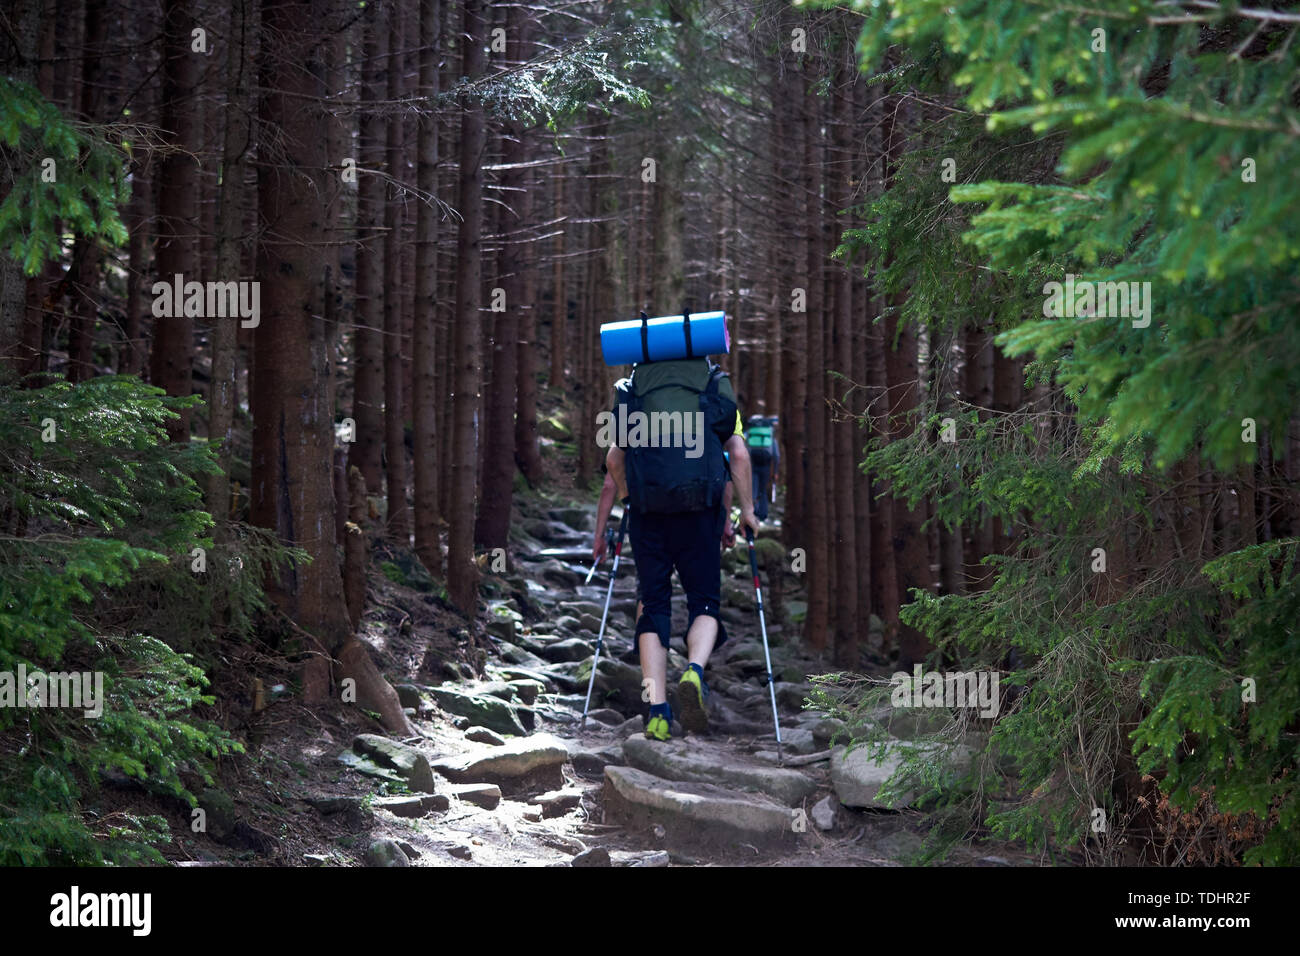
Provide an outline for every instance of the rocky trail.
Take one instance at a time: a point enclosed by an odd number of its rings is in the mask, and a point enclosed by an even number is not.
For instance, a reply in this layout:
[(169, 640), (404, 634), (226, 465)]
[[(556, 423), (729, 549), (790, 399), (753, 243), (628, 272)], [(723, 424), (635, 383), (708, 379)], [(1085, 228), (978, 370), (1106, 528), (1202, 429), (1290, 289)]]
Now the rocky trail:
[[(745, 548), (724, 555), (723, 619), (730, 637), (708, 665), (710, 730), (658, 743), (644, 738), (641, 675), (632, 637), (636, 599), (634, 556), (625, 545), (585, 729), (579, 725), (608, 582), (608, 559), (587, 585), (594, 508), (545, 508), (522, 521), (497, 596), (490, 599), (485, 648), (473, 667), (443, 651), (404, 652), (399, 645), (420, 636), (405, 610), (382, 604), (408, 618), (394, 629), (388, 615), (372, 622), (368, 637), (420, 736), (393, 740), (333, 714), (310, 736), (264, 741), (263, 770), (271, 763), (292, 767), (299, 778), (253, 826), (227, 821), (223, 829), (264, 834), (307, 829), (289, 838), (222, 840), (253, 861), (272, 851), (286, 864), (401, 866), (476, 865), (645, 866), (694, 865), (902, 865), (914, 858), (926, 833), (927, 817), (916, 810), (886, 808), (876, 797), (897, 759), (870, 760), (865, 750), (844, 751), (841, 721), (804, 707), (809, 675), (827, 670), (793, 644), (796, 629), (769, 606), (768, 626), (785, 761), (778, 763), (756, 608)], [(951, 865), (1006, 865), (1019, 859), (1006, 847), (958, 850), (946, 860)], [(669, 673), (672, 690), (686, 663), (679, 650), (686, 623), (685, 598), (675, 594)], [(924, 728), (915, 721), (892, 720), (890, 731), (904, 737)], [(198, 849), (190, 865), (218, 861), (209, 849)], [(784, 556), (774, 540), (760, 540), (761, 550)], [(786, 594), (785, 611), (801, 607)]]

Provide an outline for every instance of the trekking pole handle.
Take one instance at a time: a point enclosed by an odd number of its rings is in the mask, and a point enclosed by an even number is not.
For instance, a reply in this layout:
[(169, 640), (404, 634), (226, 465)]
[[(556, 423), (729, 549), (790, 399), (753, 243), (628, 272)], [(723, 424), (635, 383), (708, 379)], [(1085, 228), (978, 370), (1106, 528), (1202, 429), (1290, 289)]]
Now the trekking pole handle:
[(630, 510), (631, 510), (630, 498), (626, 498), (623, 502), (624, 507), (621, 516), (616, 539), (612, 528), (607, 529), (607, 537), (610, 543), (615, 545), (615, 553), (616, 557), (620, 554), (629, 519)]

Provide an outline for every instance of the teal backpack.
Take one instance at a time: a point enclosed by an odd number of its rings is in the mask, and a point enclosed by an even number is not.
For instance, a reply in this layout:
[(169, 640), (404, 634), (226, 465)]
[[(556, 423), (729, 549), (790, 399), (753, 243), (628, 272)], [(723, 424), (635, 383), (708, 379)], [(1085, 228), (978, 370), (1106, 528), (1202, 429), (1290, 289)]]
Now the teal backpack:
[(750, 453), (751, 460), (756, 464), (763, 465), (767, 464), (772, 459), (773, 435), (773, 426), (770, 419), (759, 419), (751, 424), (746, 434), (746, 445)]

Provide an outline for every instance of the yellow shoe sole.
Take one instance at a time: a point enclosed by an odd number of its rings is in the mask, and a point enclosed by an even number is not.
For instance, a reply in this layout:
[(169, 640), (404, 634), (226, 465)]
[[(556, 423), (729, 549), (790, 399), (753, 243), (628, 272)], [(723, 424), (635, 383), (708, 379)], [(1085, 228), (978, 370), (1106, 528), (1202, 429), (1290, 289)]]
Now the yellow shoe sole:
[(692, 733), (702, 733), (708, 729), (708, 717), (703, 698), (703, 693), (698, 676), (692, 671), (688, 669), (679, 682), (678, 689), (678, 704), (680, 711), (678, 718), (684, 728)]

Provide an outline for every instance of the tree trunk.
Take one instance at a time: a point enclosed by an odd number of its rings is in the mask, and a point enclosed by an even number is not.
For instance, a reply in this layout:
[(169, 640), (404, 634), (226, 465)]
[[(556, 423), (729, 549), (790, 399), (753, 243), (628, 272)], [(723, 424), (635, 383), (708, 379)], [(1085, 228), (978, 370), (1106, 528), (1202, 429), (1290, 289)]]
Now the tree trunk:
[[(172, 282), (176, 274), (195, 279), (198, 224), (198, 170), (194, 156), (199, 150), (194, 94), (199, 80), (199, 55), (191, 52), (192, 31), (196, 26), (193, 0), (165, 0), (162, 127), (172, 133), (170, 141), (177, 151), (166, 153), (159, 167), (158, 230), (156, 264), (159, 281)], [(176, 302), (175, 316), (155, 318), (151, 357), (151, 381), (174, 397), (192, 394), (193, 321)], [(180, 419), (169, 421), (166, 427), (171, 441), (188, 441), (190, 433), (190, 412), (184, 411)]]
[[(802, 549), (806, 556), (809, 543), (804, 520), (804, 492), (808, 453), (804, 430), (807, 380), (806, 346), (807, 338), (807, 302), (800, 303), (804, 311), (794, 311), (796, 290), (802, 287), (806, 295), (806, 281), (798, 277), (795, 263), (806, 258), (807, 226), (791, 237), (791, 247), (783, 251), (775, 308), (786, 330), (782, 342), (782, 433), (789, 437), (781, 469), (785, 474), (785, 509), (783, 517), (783, 541), (789, 550)], [(799, 145), (805, 130), (797, 115), (801, 84), (796, 78), (794, 64), (787, 64), (777, 72), (782, 77), (775, 87), (774, 122), (775, 126), (774, 171), (778, 186), (774, 191), (774, 222), (796, 224), (799, 211), (795, 198), (795, 172), (801, 157)], [(793, 17), (782, 13), (782, 49)]]
[[(383, 297), (384, 336), (383, 341), (384, 393), (384, 458), (386, 466), (387, 514), (387, 533), (402, 548), (410, 547), (410, 519), (406, 494), (408, 474), (406, 455), (403, 384), (404, 372), (402, 359), (405, 328), (404, 301), (401, 266), (403, 208), (394, 186), (390, 189), (384, 207), (384, 254), (383, 277), (385, 293)], [(387, 68), (387, 100), (395, 104), (405, 95), (401, 55), (403, 38), (401, 9), (393, 8), (389, 16), (389, 60)], [(391, 111), (387, 119), (387, 172), (394, 181), (405, 181), (402, 117)]]
[(368, 495), (364, 478), (357, 466), (350, 466), (346, 479), (348, 511), (345, 527), (343, 580), (344, 594), (353, 634), (359, 629), (366, 597), (367, 585), (366, 575), (369, 545), (365, 529), (367, 521)]
[[(523, 234), (529, 215), (525, 163), (527, 156), (523, 123), (510, 123), (503, 134), (501, 193), (506, 206), (502, 211), (498, 268), (504, 299), (504, 311), (496, 315), (492, 364), (493, 386), (487, 396), (486, 434), (492, 437), (491, 446), (483, 461), (482, 498), (475, 538), (485, 548), (505, 548), (512, 511), (516, 450), (516, 405), (518, 389), (520, 311), (526, 307), (523, 278), (525, 253)], [(509, 10), (506, 31), (509, 38), (506, 55), (510, 65), (526, 61), (529, 40), (526, 35), (529, 23), (521, 7), (513, 6)]]
[(352, 416), (355, 426), (348, 462), (360, 467), (370, 493), (377, 494), (384, 487), (382, 470), (384, 363), (383, 331), (385, 296), (382, 229), (386, 188), (381, 172), (385, 163), (386, 134), (385, 119), (374, 105), (385, 97), (387, 86), (387, 7), (375, 6), (367, 8), (361, 95), (362, 106), (359, 137), (355, 303), (356, 325), (353, 338), (355, 367)]
[[(481, 374), (480, 342), (481, 330), (480, 314), (482, 265), (480, 248), (483, 220), (482, 173), (481, 163), (485, 145), (485, 119), (482, 105), (470, 103), (463, 111), (459, 157), (459, 208), (462, 218), (458, 230), (455, 335), (454, 443), (451, 467), (450, 521), (447, 576), (449, 593), (454, 603), (466, 614), (475, 614), (479, 577), (473, 553), (478, 426)], [(472, 81), (484, 72), (483, 46), (487, 41), (483, 0), (465, 0), (460, 43), (464, 51), (462, 73)]]
[[(283, 156), (262, 170), (258, 182), (262, 226), (257, 275), (275, 277), (262, 289), (262, 313), (254, 341), (256, 371), (253, 398), (253, 519), (260, 525), (275, 529), (283, 540), (307, 551), (312, 560), (295, 568), (269, 590), (291, 619), (339, 658), (338, 676), (356, 679), (357, 704), (378, 711), (390, 732), (413, 734), (394, 692), (352, 635), (336, 548), (332, 472), (333, 422), (325, 402), (326, 380), (331, 373), (322, 301), (326, 254), (315, 243), (325, 227), (319, 198), (324, 189), (326, 128), (320, 102), (325, 93), (322, 47), (317, 30), (324, 18), (325, 0), (279, 0), (263, 7), (264, 35), (270, 39), (263, 51), (261, 125), (282, 144)], [(328, 663), (313, 656), (304, 673), (304, 694), (310, 702), (322, 702), (329, 686)]]
[[(837, 666), (852, 669), (858, 665), (858, 589), (860, 582), (855, 535), (857, 525), (854, 486), (859, 484), (854, 466), (854, 443), (857, 427), (853, 419), (840, 415), (829, 438), (834, 444), (835, 477), (833, 491), (830, 536), (834, 543), (833, 566), (837, 569), (832, 603), (835, 611), (834, 651)], [(851, 202), (851, 128), (854, 117), (853, 103), (855, 68), (841, 53), (836, 73), (835, 118), (834, 128), (835, 202), (831, 212), (847, 208)], [(851, 381), (854, 362), (852, 340), (853, 281), (848, 265), (832, 265), (834, 282), (834, 318), (833, 335), (835, 368)], [(845, 384), (840, 380), (835, 384), (836, 401), (844, 397), (846, 409), (852, 399)], [(839, 219), (832, 219), (835, 241), (838, 245)]]
[[(436, 346), (437, 324), (438, 208), (422, 199), (417, 205), (416, 282), (413, 336), (414, 368), (413, 390), (415, 551), (427, 570), (435, 577), (442, 577), (442, 557), (440, 543), (441, 512), (438, 501), (439, 468), (438, 443), (439, 437), (437, 371), (440, 359)], [(420, 28), (419, 93), (431, 102), (439, 90), (438, 45), (441, 35), (442, 0), (420, 0)], [(418, 134), (417, 185), (424, 198), (437, 192), (437, 167), (439, 150), (437, 114), (421, 113)]]
[(804, 221), (809, 232), (804, 279), (807, 296), (807, 313), (803, 318), (807, 331), (807, 386), (806, 421), (807, 483), (805, 487), (805, 532), (808, 558), (806, 583), (808, 594), (808, 609), (804, 624), (804, 640), (819, 653), (827, 647), (829, 553), (828, 548), (827, 477), (828, 452), (825, 427), (826, 383), (823, 325), (827, 307), (824, 297), (824, 251), (822, 237), (821, 171), (824, 159), (820, 131), (820, 102), (813, 93), (808, 72), (801, 75), (805, 126), (803, 177), (803, 194), (806, 198)]
[[(565, 384), (565, 362), (567, 351), (567, 334), (568, 300), (566, 277), (566, 251), (568, 230), (572, 227), (562, 219), (557, 228), (553, 266), (553, 285), (554, 293), (551, 326), (549, 387), (553, 389), (563, 389)], [(567, 175), (567, 165), (562, 165), (554, 176), (555, 206), (557, 216), (566, 218), (565, 191)]]
[[(889, 436), (896, 441), (913, 425), (911, 417), (919, 405), (920, 377), (917, 336), (914, 330), (900, 319), (899, 311), (907, 299), (905, 293), (889, 296), (889, 311), (884, 322), (885, 382), (888, 390)], [(890, 596), (901, 605), (911, 602), (909, 591), (915, 588), (931, 589), (931, 576), (927, 537), (922, 528), (924, 521), (924, 505), (912, 510), (901, 500), (893, 499), (891, 541), (897, 578), (897, 592)], [(894, 117), (900, 114), (907, 123), (907, 105), (887, 101), (882, 129), (885, 172), (884, 189), (889, 190), (903, 149), (904, 131), (897, 128)], [(898, 631), (899, 667), (905, 670), (922, 661), (930, 650), (929, 642), (916, 628), (900, 623)]]
[[(216, 237), (217, 281), (238, 281), (241, 277), (241, 249), (244, 217), (245, 173), (250, 144), (248, 113), (250, 102), (246, 54), (249, 25), (247, 21), (249, 0), (233, 0), (230, 8), (229, 37), (226, 47), (226, 103), (222, 152), (222, 181), (219, 189)], [(208, 506), (217, 524), (218, 541), (223, 538), (230, 514), (230, 472), (232, 430), (235, 407), (235, 376), (238, 319), (215, 318), (212, 330), (212, 372), (209, 399), (209, 441), (219, 441), (218, 460), (221, 472), (209, 478), (207, 493)]]
[[(993, 345), (990, 335), (983, 326), (973, 324), (966, 330), (965, 345), (965, 397), (967, 402), (977, 407), (979, 420), (988, 421), (993, 404)], [(969, 529), (964, 560), (967, 577), (967, 587), (971, 590), (984, 590), (992, 581), (991, 569), (979, 564), (993, 549), (993, 533), (992, 522), (986, 518), (973, 524)]]

